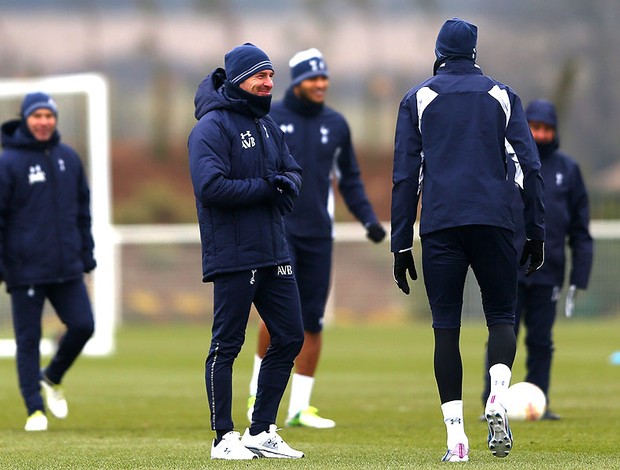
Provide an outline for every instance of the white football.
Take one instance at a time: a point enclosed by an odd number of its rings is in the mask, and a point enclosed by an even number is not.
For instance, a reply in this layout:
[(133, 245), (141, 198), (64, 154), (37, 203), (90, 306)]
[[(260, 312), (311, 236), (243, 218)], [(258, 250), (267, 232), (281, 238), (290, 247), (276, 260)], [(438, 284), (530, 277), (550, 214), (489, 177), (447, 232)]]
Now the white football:
[(527, 382), (519, 382), (510, 386), (506, 395), (502, 400), (502, 403), (507, 410), (508, 418), (513, 420), (528, 421), (534, 421), (540, 419), (544, 414), (546, 407), (546, 398), (544, 393), (537, 385)]

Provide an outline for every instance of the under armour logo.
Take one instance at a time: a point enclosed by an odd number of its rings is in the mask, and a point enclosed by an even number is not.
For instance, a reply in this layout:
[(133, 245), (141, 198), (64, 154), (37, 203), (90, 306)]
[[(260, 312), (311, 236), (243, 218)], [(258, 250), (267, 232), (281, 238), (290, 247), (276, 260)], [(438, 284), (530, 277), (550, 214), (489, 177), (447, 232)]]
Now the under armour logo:
[(461, 418), (455, 417), (457, 418), (448, 418), (444, 420), (445, 422), (450, 424), (452, 425), (456, 424), (460, 424), (462, 422)]
[(556, 184), (557, 186), (561, 186), (563, 182), (564, 175), (563, 174), (558, 172), (558, 173), (555, 174), (555, 178)]
[(322, 125), (320, 128), (321, 138), (321, 143), (323, 144), (327, 144), (329, 140), (328, 138), (330, 131), (329, 129)]
[(289, 263), (289, 265), (285, 265), (277, 266), (277, 275), (280, 276), (292, 275), (293, 273), (292, 267)]
[(30, 185), (37, 183), (45, 182), (46, 181), (46, 177), (45, 172), (43, 172), (40, 166), (40, 165), (29, 166), (29, 173), (28, 177)]
[(257, 270), (251, 270), (251, 274), (252, 274), (250, 281), (250, 283), (252, 286), (255, 282), (255, 272), (256, 274)]
[(281, 123), (280, 128), (284, 134), (288, 133), (291, 134), (294, 132), (294, 125), (291, 123), (287, 124), (282, 124)]
[(242, 140), (242, 146), (245, 150), (246, 149), (253, 147), (256, 145), (255, 140), (251, 133), (251, 131), (247, 131), (239, 134)]

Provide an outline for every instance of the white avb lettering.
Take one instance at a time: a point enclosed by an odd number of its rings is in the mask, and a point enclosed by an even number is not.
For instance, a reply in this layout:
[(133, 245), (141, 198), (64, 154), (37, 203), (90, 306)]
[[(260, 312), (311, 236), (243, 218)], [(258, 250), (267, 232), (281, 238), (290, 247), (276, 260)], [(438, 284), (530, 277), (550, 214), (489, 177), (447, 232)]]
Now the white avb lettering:
[(291, 275), (293, 274), (292, 267), (291, 265), (283, 265), (277, 267), (277, 275), (280, 276)]

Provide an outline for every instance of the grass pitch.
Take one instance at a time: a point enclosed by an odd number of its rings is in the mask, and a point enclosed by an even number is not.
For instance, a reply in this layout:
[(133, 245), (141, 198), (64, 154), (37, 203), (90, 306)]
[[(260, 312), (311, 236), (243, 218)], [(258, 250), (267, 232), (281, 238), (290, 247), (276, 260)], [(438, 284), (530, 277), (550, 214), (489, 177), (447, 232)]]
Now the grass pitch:
[[(325, 331), (324, 351), (312, 400), (322, 414), (337, 421), (337, 427), (329, 430), (283, 429), (280, 434), (294, 447), (304, 451), (307, 458), (296, 461), (262, 459), (249, 462), (210, 461), (211, 437), (203, 379), (204, 361), (209, 346), (209, 326), (124, 326), (118, 333), (117, 353), (111, 358), (80, 358), (64, 382), (70, 409), (68, 420), (60, 421), (51, 417), (48, 432), (27, 434), (23, 429), (26, 413), (18, 391), (14, 359), (0, 359), (0, 409), (0, 468), (21, 469), (187, 469), (218, 468), (381, 469), (446, 468), (440, 461), (445, 449), (445, 435), (432, 368), (432, 331), (428, 322), (403, 325), (332, 326)], [(466, 468), (572, 469), (595, 468), (620, 468), (620, 366), (610, 366), (606, 358), (620, 347), (620, 321), (588, 322), (559, 320), (555, 331), (556, 351), (552, 382), (552, 408), (564, 418), (558, 422), (513, 422), (514, 450), (506, 459), (495, 459), (486, 448), (486, 424), (478, 421), (481, 411), (482, 363), (485, 328), (479, 323), (464, 325), (461, 337), (464, 370), (465, 427), (470, 443), (470, 461)], [(234, 418), (241, 433), (246, 426), (245, 406), (257, 329), (251, 326), (244, 349), (235, 366)], [(521, 342), (514, 369), (513, 382), (523, 380), (524, 360)], [(285, 395), (277, 424), (283, 425), (289, 394)]]

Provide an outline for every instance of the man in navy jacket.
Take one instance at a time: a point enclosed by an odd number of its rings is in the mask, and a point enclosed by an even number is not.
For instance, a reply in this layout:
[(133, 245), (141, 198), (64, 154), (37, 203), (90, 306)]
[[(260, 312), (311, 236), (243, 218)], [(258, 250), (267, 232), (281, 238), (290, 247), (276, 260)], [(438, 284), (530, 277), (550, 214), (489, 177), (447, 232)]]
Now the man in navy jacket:
[[(1, 135), (4, 151), (0, 157), (0, 282), (4, 280), (11, 297), (13, 321), (17, 350), (17, 365), (20, 388), (28, 414), (25, 431), (45, 431), (48, 425), (45, 408), (57, 418), (65, 419), (69, 411), (60, 382), (94, 332), (94, 319), (83, 276), (94, 269), (96, 264), (93, 254), (94, 243), (91, 233), (90, 192), (80, 158), (72, 148), (62, 143), (57, 128), (58, 109), (55, 101), (47, 94), (38, 92), (26, 95), (21, 105), (21, 119), (8, 121), (2, 125)], [(60, 340), (56, 353), (45, 369), (40, 370), (41, 316), (47, 298), (68, 330)], [(41, 389), (45, 392), (46, 406), (41, 396)]]
[[(295, 370), (291, 383), (291, 394), (286, 424), (290, 426), (302, 426), (316, 428), (332, 428), (336, 422), (318, 415), (317, 409), (309, 404), (322, 345), (323, 318), (329, 290), (332, 257), (334, 209), (333, 180), (335, 180), (348, 208), (365, 228), (369, 239), (378, 244), (386, 234), (380, 224), (366, 195), (352, 143), (348, 124), (342, 115), (324, 104), (329, 84), (329, 71), (320, 51), (312, 48), (296, 53), (289, 62), (292, 81), (283, 100), (274, 104), (270, 114), (284, 132), (291, 152), (303, 169), (304, 185), (291, 213), (286, 216), (286, 232), (299, 287), (305, 335), (304, 346), (295, 361)], [(266, 328), (261, 325), (250, 390), (247, 413), (251, 416), (260, 366), (270, 341)]]
[[(459, 342), (463, 289), (468, 267), (472, 268), (480, 287), (488, 332), (488, 352), (491, 380), (491, 393), (484, 412), (489, 426), (488, 445), (494, 456), (505, 457), (512, 448), (512, 436), (501, 400), (509, 385), (516, 348), (514, 328), (514, 306), (516, 298), (517, 262), (513, 239), (514, 223), (511, 211), (511, 199), (515, 184), (519, 186), (523, 198), (526, 235), (521, 264), (530, 259), (526, 274), (535, 272), (543, 264), (544, 226), (543, 185), (538, 154), (518, 96), (507, 86), (483, 74), (475, 62), (478, 27), (458, 18), (445, 21), (436, 40), (434, 76), (408, 91), (400, 104), (396, 127), (393, 176), (391, 249), (394, 254), (394, 278), (399, 288), (407, 295), (410, 291), (406, 276), (417, 279), (412, 251), (414, 222), (421, 197), (420, 233), (425, 286), (431, 307), (435, 340), (434, 368), (447, 434), (447, 450), (443, 461), (468, 461), (469, 443), (463, 427), (462, 370)], [(518, 165), (517, 177), (509, 181), (508, 165)], [(507, 160), (506, 154), (514, 154), (514, 160)]]
[[(521, 320), (526, 328), (525, 344), (527, 352), (525, 380), (540, 387), (547, 397), (547, 408), (542, 418), (552, 420), (561, 418), (549, 409), (549, 393), (552, 359), (554, 349), (552, 331), (556, 316), (556, 307), (564, 281), (566, 261), (565, 252), (567, 241), (571, 257), (566, 316), (572, 315), (572, 301), (577, 289), (587, 289), (593, 261), (593, 241), (589, 231), (589, 205), (587, 191), (578, 165), (571, 157), (560, 151), (556, 111), (554, 105), (547, 100), (537, 99), (528, 104), (525, 113), (541, 158), (541, 173), (545, 182), (546, 225), (545, 262), (540, 270), (528, 277), (519, 269), (515, 325), (515, 333), (518, 334)], [(515, 244), (520, 247), (525, 239), (521, 199), (515, 194), (513, 206), (517, 228), (515, 235)], [(482, 400), (488, 396), (488, 385)]]
[[(289, 447), (276, 432), (276, 416), (295, 358), (303, 345), (303, 331), (298, 290), (285, 235), (284, 216), (292, 210), (302, 184), (300, 168), (291, 155), (279, 127), (268, 115), (271, 103), (274, 71), (269, 57), (254, 45), (246, 43), (225, 54), (225, 69), (218, 68), (204, 79), (198, 88), (195, 99), (195, 116), (198, 120), (188, 139), (190, 173), (194, 189), (202, 247), (203, 281), (214, 283), (214, 312), (211, 344), (205, 367), (205, 381), (211, 416), (211, 428), (217, 432), (211, 451), (211, 459), (240, 460), (251, 459), (258, 455), (265, 457), (300, 458), (305, 454)], [(272, 339), (260, 371), (256, 404), (251, 424), (242, 437), (235, 431), (232, 416), (232, 365), (242, 347), (252, 303), (266, 324)]]

